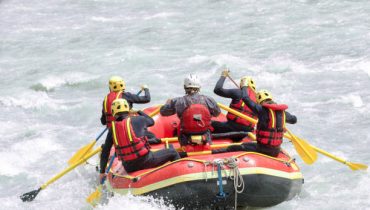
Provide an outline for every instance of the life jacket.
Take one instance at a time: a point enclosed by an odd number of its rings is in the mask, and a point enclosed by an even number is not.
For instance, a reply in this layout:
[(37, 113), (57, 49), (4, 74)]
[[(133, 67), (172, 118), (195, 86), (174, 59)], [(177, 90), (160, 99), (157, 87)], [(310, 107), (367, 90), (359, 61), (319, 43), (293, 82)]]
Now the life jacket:
[[(256, 114), (254, 114), (252, 110), (246, 105), (245, 104), (241, 98), (237, 103), (230, 103), (229, 107), (234, 110), (241, 112), (241, 113), (250, 117), (257, 120), (258, 118)], [(228, 112), (226, 116), (227, 119), (231, 121), (233, 121), (239, 124), (249, 127), (254, 128), (255, 124), (254, 124), (247, 120), (239, 117), (229, 112)], [(247, 92), (248, 90), (248, 95), (252, 101), (256, 102), (256, 95), (254, 91), (249, 87), (248, 86)]]
[[(257, 141), (259, 144), (266, 145), (272, 147), (278, 147), (282, 144), (285, 126), (285, 121), (286, 117), (285, 115), (285, 111), (288, 107), (287, 105), (283, 104), (263, 104), (262, 106), (268, 110), (268, 120), (267, 127), (262, 127), (258, 125), (257, 126), (257, 132), (256, 130), (257, 137)], [(276, 119), (280, 119), (279, 121)], [(260, 121), (259, 124), (261, 123)]]
[(107, 124), (106, 125), (109, 129), (111, 126), (111, 122), (115, 120), (114, 116), (112, 115), (112, 111), (111, 107), (112, 103), (114, 100), (119, 98), (122, 97), (122, 91), (116, 92), (111, 91), (105, 98), (104, 101), (104, 111), (106, 119)]
[(112, 130), (115, 148), (116, 150), (116, 154), (119, 159), (123, 161), (132, 161), (138, 158), (146, 155), (150, 150), (149, 146), (147, 142), (147, 136), (140, 137), (136, 137), (136, 136), (131, 124), (131, 119), (130, 117), (121, 121), (112, 121)]
[(206, 106), (202, 104), (192, 104), (184, 110), (180, 119), (180, 127), (181, 133), (188, 134), (201, 134), (206, 132), (210, 129), (211, 125), (211, 116), (210, 112)]
[[(180, 119), (180, 123), (178, 131), (178, 135), (180, 138), (180, 145), (184, 146), (185, 145), (189, 145), (189, 147), (200, 145), (205, 145), (211, 141), (210, 133), (211, 125), (211, 116), (210, 112), (206, 106), (202, 104), (192, 104), (184, 110)], [(202, 147), (197, 147), (196, 151), (197, 150), (203, 150)], [(190, 151), (194, 151), (194, 149), (187, 149)]]

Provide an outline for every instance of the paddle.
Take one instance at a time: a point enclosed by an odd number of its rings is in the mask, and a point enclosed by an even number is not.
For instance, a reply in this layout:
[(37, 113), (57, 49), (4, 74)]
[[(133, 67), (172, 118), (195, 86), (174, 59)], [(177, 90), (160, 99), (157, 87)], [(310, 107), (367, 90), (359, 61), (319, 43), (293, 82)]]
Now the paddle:
[[(292, 137), (291, 139), (296, 150), (298, 154), (306, 164), (311, 164), (316, 161), (317, 157), (317, 154), (311, 147), (308, 143), (301, 139)], [(257, 122), (258, 121), (254, 119), (243, 114), (224, 105), (220, 103), (217, 103), (219, 107), (237, 116), (249, 121), (250, 122), (256, 124)]]
[[(355, 163), (347, 161), (332, 154), (328, 152), (316, 147), (312, 145), (310, 145), (314, 150), (324, 155), (337, 161), (346, 165), (351, 169), (354, 170), (367, 170), (368, 166), (364, 164), (359, 163)], [(289, 138), (289, 136), (286, 137)], [(295, 137), (298, 138), (300, 137)]]
[(79, 149), (68, 161), (68, 164), (71, 165), (72, 165), (77, 162), (92, 150), (92, 149), (96, 143), (100, 138), (108, 129), (107, 126), (97, 137), (97, 138), (88, 144)]
[[(230, 136), (236, 136), (236, 135), (245, 137), (246, 136), (248, 135), (250, 138), (251, 133), (253, 135), (252, 133), (248, 132), (243, 132), (244, 131), (240, 132), (236, 132), (220, 133), (215, 133), (211, 134), (212, 139), (223, 139), (230, 138)], [(178, 142), (178, 137), (169, 137), (167, 138), (162, 138), (160, 139), (162, 143), (171, 143)]]
[[(365, 164), (349, 162), (341, 158), (337, 157), (330, 153), (314, 146), (309, 144), (304, 140), (294, 135), (287, 129), (287, 132), (291, 135), (288, 135), (284, 134), (284, 137), (290, 139), (295, 147), (297, 149), (304, 149), (309, 148), (309, 147), (318, 152), (326, 156), (344, 164), (348, 166), (353, 170), (365, 170), (369, 167)], [(305, 158), (303, 159), (306, 163), (315, 162), (312, 160), (316, 160), (317, 156), (317, 154), (316, 153), (312, 153), (312, 151), (300, 151), (299, 154), (307, 154), (310, 156), (302, 156)], [(228, 77), (237, 87), (239, 87), (236, 83), (231, 77), (229, 74)], [(249, 120), (255, 120), (252, 118), (248, 118), (250, 119), (246, 119), (253, 123), (254, 122)], [(247, 117), (249, 116), (244, 116)]]
[(28, 202), (33, 201), (40, 191), (44, 189), (48, 186), (75, 168), (85, 162), (91, 157), (100, 152), (103, 149), (100, 147), (98, 148), (81, 159), (58, 174), (56, 175), (52, 178), (42, 185), (36, 190), (31, 191), (20, 196), (21, 200), (24, 202)]
[[(91, 151), (94, 146), (96, 143), (104, 133), (104, 132), (108, 130), (108, 128), (105, 128), (98, 136), (98, 137), (88, 144), (79, 149), (68, 161), (68, 164), (71, 165), (78, 161)], [(144, 90), (140, 90), (136, 95), (138, 96)]]
[[(93, 206), (95, 206), (97, 204), (101, 197), (103, 185), (105, 183), (106, 177), (104, 177), (101, 182), (100, 184), (94, 192), (90, 194), (86, 200), (89, 203)], [(112, 156), (107, 169), (106, 171), (109, 173), (111, 167), (116, 156), (115, 157), (115, 154)]]

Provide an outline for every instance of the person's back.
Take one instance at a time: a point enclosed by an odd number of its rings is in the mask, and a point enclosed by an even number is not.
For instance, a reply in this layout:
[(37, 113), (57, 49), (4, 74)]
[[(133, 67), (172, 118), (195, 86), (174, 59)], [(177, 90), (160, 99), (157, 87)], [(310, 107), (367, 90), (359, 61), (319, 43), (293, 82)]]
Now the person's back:
[(112, 76), (109, 81), (109, 89), (110, 91), (104, 99), (101, 119), (100, 119), (102, 124), (107, 126), (109, 129), (111, 126), (112, 121), (114, 121), (114, 117), (112, 113), (111, 105), (114, 100), (122, 97), (122, 93), (125, 88), (125, 83), (121, 77), (116, 76)]
[(192, 144), (199, 144), (203, 145), (210, 141), (210, 124), (212, 116), (218, 116), (221, 112), (215, 101), (210, 97), (203, 95), (199, 94), (200, 86), (198, 79), (195, 75), (191, 75), (184, 79), (184, 87), (186, 94), (185, 96), (172, 99), (167, 101), (165, 105), (161, 107), (160, 111), (161, 115), (165, 116), (169, 116), (175, 114), (180, 118), (180, 124), (178, 130), (178, 134), (180, 137), (180, 143), (182, 146)]
[(111, 135), (106, 140), (103, 146), (101, 157), (100, 166), (101, 178), (104, 176), (106, 163), (107, 165), (110, 148), (114, 145), (116, 154), (119, 160), (121, 160), (124, 167), (127, 172), (132, 172), (143, 169), (156, 167), (165, 163), (168, 161), (173, 161), (180, 158), (179, 154), (173, 148), (160, 150), (155, 152), (151, 152), (147, 139), (147, 127), (154, 125), (154, 120), (143, 112), (138, 110), (137, 114), (140, 116), (134, 116), (130, 117), (128, 112), (129, 110), (129, 105), (127, 101), (123, 99), (115, 99), (112, 104), (112, 112), (115, 117), (115, 121), (112, 122)]
[(293, 124), (297, 123), (297, 118), (285, 110), (289, 107), (284, 104), (277, 104), (272, 100), (272, 96), (267, 90), (262, 90), (257, 93), (257, 103), (253, 102), (246, 94), (243, 98), (243, 100), (258, 116), (258, 120), (256, 132), (257, 142), (257, 151), (272, 156), (277, 156), (280, 151), (280, 146), (283, 141), (283, 137), (285, 130), (285, 123), (287, 122)]
[(112, 102), (116, 99), (122, 98), (126, 100), (129, 104), (129, 108), (131, 109), (133, 105), (133, 103), (143, 104), (144, 103), (149, 103), (150, 101), (150, 93), (148, 88), (145, 84), (141, 86), (142, 91), (144, 91), (144, 96), (139, 96), (125, 91), (126, 87), (126, 85), (124, 81), (121, 77), (117, 76), (112, 76), (109, 80), (109, 91), (110, 91), (104, 99), (103, 104), (102, 114), (100, 119), (102, 124), (107, 126), (109, 128), (111, 127), (111, 123), (114, 119), (114, 118), (111, 111), (111, 106)]

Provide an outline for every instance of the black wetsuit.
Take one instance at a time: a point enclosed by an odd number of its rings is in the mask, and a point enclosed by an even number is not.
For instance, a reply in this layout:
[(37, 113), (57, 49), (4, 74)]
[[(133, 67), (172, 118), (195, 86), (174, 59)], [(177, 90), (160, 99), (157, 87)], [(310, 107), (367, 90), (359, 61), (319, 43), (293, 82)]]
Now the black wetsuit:
[[(155, 167), (163, 164), (169, 161), (173, 161), (179, 159), (180, 157), (176, 150), (172, 148), (168, 149), (163, 149), (156, 152), (150, 152), (144, 156), (132, 161), (126, 162), (122, 161), (123, 166), (127, 172), (131, 172), (143, 169)], [(139, 116), (131, 117), (131, 124), (136, 137), (140, 138), (145, 135), (147, 131), (147, 127), (154, 126), (154, 120), (143, 112), (142, 111), (138, 111)], [(102, 150), (100, 164), (100, 173), (105, 173), (105, 168), (107, 164), (110, 150), (113, 144), (113, 139), (112, 132), (109, 132), (106, 141), (102, 147)], [(123, 114), (116, 119), (116, 121), (121, 121), (127, 118), (128, 114)]]
[[(254, 128), (240, 124), (232, 120), (227, 119), (227, 122), (212, 121), (212, 126), (214, 129), (213, 133), (222, 133), (238, 131), (250, 132), (254, 130), (252, 129)], [(226, 98), (230, 98), (232, 99), (231, 103), (235, 104), (239, 102), (242, 99), (243, 93), (241, 89), (224, 89), (223, 86), (226, 78), (222, 76), (221, 76), (216, 85), (214, 89), (214, 93), (218, 95)], [(242, 140), (239, 138), (234, 138), (236, 139), (232, 139), (235, 141)]]

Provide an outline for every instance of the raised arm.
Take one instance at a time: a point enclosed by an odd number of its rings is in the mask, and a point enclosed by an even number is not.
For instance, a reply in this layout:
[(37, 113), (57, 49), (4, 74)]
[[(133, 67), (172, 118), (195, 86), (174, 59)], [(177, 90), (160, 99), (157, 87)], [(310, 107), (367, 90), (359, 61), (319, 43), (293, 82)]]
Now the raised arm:
[(144, 89), (145, 95), (143, 96), (139, 96), (135, 94), (133, 94), (129, 92), (122, 93), (124, 94), (124, 97), (128, 102), (140, 104), (149, 103), (151, 99), (149, 89), (147, 88)]
[(228, 98), (233, 98), (231, 99), (237, 100), (241, 99), (242, 95), (242, 93), (240, 89), (225, 89), (223, 88), (224, 82), (226, 78), (227, 77), (221, 76), (217, 82), (215, 87), (214, 89), (214, 93), (220, 96)]
[(247, 93), (247, 88), (249, 87), (245, 86), (242, 89), (243, 96), (242, 97), (243, 102), (255, 113), (258, 115), (263, 112), (263, 107), (259, 104), (255, 103), (254, 101), (250, 99), (249, 95)]

